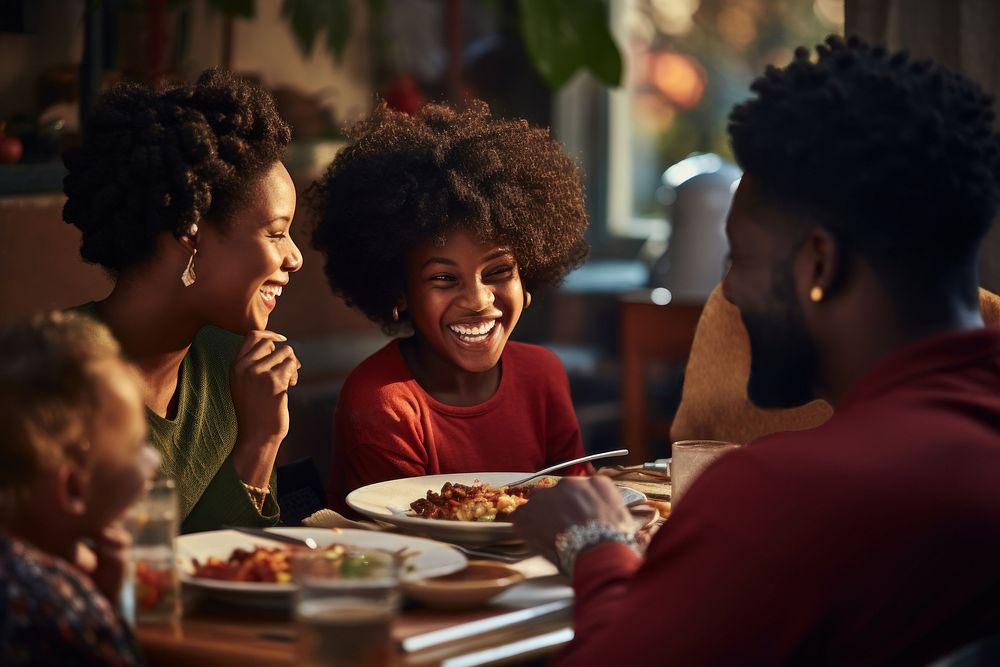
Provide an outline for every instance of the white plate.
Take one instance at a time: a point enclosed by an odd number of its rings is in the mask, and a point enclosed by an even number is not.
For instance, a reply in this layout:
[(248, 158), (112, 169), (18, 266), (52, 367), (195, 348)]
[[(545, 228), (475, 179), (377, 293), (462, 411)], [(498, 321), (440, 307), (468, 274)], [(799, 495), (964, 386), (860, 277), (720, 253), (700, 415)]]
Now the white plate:
[[(183, 535), (177, 538), (176, 545), (181, 580), (186, 584), (197, 588), (221, 600), (240, 605), (274, 607), (289, 606), (295, 583), (233, 582), (194, 577), (192, 557), (204, 562), (210, 555), (226, 560), (235, 548), (251, 549), (256, 546), (281, 547), (282, 543), (264, 539), (231, 530), (220, 530)], [(406, 561), (406, 569), (400, 577), (406, 581), (445, 575), (466, 568), (467, 558), (454, 548), (434, 541), (417, 537), (360, 530), (345, 529), (338, 531), (320, 528), (289, 527), (268, 529), (275, 532), (303, 539), (312, 537), (321, 548), (334, 543), (391, 551), (406, 549), (417, 553)]]
[[(493, 486), (502, 486), (507, 482), (525, 477), (523, 472), (481, 472), (477, 473), (459, 473), (423, 476), (386, 481), (359, 488), (349, 494), (346, 499), (347, 504), (355, 510), (371, 518), (395, 525), (408, 531), (425, 535), (435, 539), (470, 546), (481, 546), (501, 542), (518, 540), (518, 536), (510, 522), (485, 522), (438, 520), (395, 515), (388, 510), (387, 506), (409, 509), (410, 503), (426, 496), (428, 489), (439, 493), (445, 482), (449, 482), (470, 485), (477, 480)], [(644, 501), (646, 496), (633, 490), (620, 488), (623, 499), (628, 506)]]

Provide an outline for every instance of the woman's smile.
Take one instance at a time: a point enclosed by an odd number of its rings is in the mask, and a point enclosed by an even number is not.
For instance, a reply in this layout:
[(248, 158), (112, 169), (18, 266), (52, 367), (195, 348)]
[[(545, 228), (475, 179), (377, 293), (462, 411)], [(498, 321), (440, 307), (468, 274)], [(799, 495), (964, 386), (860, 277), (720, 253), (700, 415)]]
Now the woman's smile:
[(260, 296), (269, 312), (273, 310), (277, 304), (277, 297), (281, 296), (283, 284), (265, 284), (259, 291)]

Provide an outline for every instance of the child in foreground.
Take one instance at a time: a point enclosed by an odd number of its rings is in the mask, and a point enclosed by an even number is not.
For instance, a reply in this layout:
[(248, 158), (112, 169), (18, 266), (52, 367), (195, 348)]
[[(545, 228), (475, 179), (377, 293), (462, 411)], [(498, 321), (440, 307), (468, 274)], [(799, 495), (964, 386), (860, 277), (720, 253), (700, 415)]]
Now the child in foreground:
[[(332, 507), (346, 512), (345, 495), (353, 489), (383, 480), (443, 473), (532, 470), (584, 454), (564, 368), (554, 354), (541, 347), (508, 341), (537, 284), (557, 285), (568, 271), (584, 261), (588, 249), (583, 235), (587, 224), (580, 173), (545, 130), (529, 127), (526, 122), (492, 119), (486, 105), (478, 102), (462, 112), (431, 104), (412, 117), (383, 106), (350, 132), (351, 143), (342, 150), (310, 194), (320, 217), (312, 242), (325, 256), (325, 272), (332, 290), (391, 333), (412, 330), (410, 337), (395, 339), (355, 368), (341, 390), (335, 418), (335, 443), (327, 493)], [(590, 466), (578, 466), (563, 474), (585, 474)]]
[(0, 363), (0, 502), (0, 665), (134, 665), (142, 662), (134, 642), (115, 609), (124, 577), (129, 539), (120, 520), (159, 468), (159, 456), (150, 446), (137, 373), (123, 361), (118, 345), (104, 326), (79, 313), (49, 313), (0, 329), (0, 344), (6, 353)]

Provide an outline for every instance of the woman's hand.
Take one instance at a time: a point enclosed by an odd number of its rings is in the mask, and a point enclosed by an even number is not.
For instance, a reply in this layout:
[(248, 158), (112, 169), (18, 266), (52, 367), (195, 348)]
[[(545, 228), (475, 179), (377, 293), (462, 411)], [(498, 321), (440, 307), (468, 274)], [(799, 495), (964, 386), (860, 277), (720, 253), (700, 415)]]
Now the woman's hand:
[(238, 434), (232, 457), (237, 473), (245, 483), (262, 488), (267, 488), (277, 450), (289, 429), (287, 389), (297, 383), (300, 363), (289, 345), (278, 347), (274, 344), (286, 341), (285, 337), (274, 332), (255, 330), (248, 334), (230, 370), (230, 388), (238, 423)]
[(100, 534), (92, 538), (93, 549), (79, 543), (77, 550), (76, 565), (89, 576), (97, 589), (106, 597), (113, 607), (117, 607), (126, 572), (128, 553), (132, 541), (130, 535), (121, 524), (116, 522), (105, 527)]

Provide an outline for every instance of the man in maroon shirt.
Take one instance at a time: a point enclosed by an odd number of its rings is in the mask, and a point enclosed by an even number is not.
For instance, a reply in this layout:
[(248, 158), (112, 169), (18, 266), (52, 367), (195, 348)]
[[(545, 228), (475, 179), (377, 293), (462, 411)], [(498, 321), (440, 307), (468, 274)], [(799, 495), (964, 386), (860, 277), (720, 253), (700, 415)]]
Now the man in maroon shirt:
[(783, 70), (771, 68), (751, 86), (757, 96), (732, 111), (729, 129), (735, 154), (744, 171), (727, 224), (732, 263), (724, 282), (725, 296), (739, 307), (752, 344), (749, 397), (761, 407), (793, 406), (821, 396), (835, 405), (835, 416), (817, 430), (774, 434), (726, 456), (697, 480), (642, 558), (634, 551), (626, 531), (628, 516), (607, 479), (569, 480), (538, 494), (513, 517), (526, 539), (571, 574), (577, 595), (576, 638), (559, 658), (566, 665), (921, 665), (971, 640), (1000, 631), (1000, 328), (984, 328), (978, 310), (976, 257), (1000, 198), (1000, 139), (992, 128), (992, 102), (974, 84), (945, 70), (851, 40), (829, 39), (813, 63), (803, 48)]

